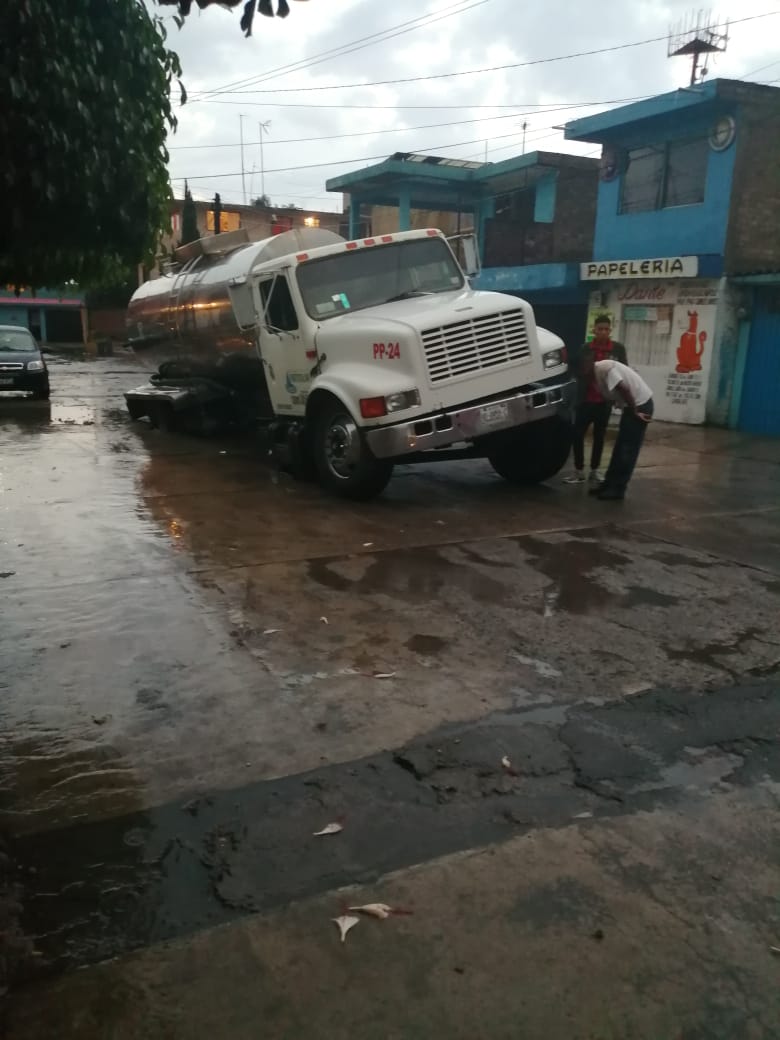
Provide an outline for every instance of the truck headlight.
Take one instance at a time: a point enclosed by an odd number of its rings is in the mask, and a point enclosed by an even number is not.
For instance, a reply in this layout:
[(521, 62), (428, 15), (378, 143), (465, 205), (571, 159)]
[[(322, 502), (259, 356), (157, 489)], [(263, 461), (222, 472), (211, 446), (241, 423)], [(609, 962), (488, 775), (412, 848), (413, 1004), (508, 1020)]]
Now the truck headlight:
[(553, 349), (543, 354), (543, 368), (548, 369), (563, 366), (566, 362), (566, 354), (565, 349)]
[(421, 401), (420, 395), (417, 389), (390, 394), (385, 399), (386, 408), (388, 413), (406, 409), (420, 405)]
[(43, 371), (45, 366), (43, 360), (34, 360), (27, 363), (27, 370), (33, 372)]

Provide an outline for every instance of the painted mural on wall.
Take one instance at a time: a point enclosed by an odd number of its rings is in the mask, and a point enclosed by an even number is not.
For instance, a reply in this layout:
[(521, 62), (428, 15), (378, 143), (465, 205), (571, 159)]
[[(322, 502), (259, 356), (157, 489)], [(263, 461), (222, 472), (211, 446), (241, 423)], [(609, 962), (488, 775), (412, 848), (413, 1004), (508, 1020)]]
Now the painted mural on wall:
[[(616, 338), (625, 344), (630, 365), (638, 371), (653, 390), (657, 419), (695, 424), (704, 422), (708, 382), (712, 356), (718, 287), (718, 281), (649, 281), (613, 283), (608, 290), (606, 310), (612, 313)], [(590, 309), (595, 310), (595, 295)]]

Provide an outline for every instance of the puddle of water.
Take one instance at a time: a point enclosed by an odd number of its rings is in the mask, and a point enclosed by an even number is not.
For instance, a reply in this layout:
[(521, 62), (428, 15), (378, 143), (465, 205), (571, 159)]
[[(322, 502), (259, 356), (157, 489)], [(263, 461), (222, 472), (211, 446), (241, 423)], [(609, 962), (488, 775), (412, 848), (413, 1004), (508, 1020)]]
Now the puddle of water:
[(439, 599), (445, 587), (451, 595), (453, 590), (458, 590), (470, 598), (483, 603), (500, 604), (508, 599), (511, 589), (498, 580), (482, 573), (477, 566), (468, 565), (462, 559), (454, 560), (448, 558), (447, 550), (428, 547), (424, 549), (396, 550), (371, 558), (362, 575), (353, 580), (334, 570), (332, 560), (316, 560), (307, 564), (311, 580), (334, 590), (387, 595), (418, 603)]
[(405, 644), (407, 648), (413, 652), (426, 656), (434, 655), (444, 650), (448, 646), (448, 641), (440, 637), (418, 633), (411, 637)]
[(632, 788), (632, 793), (653, 791), (671, 788), (677, 788), (691, 791), (708, 791), (715, 785), (725, 781), (742, 763), (742, 757), (727, 753), (711, 753), (706, 749), (686, 748), (687, 760), (676, 762), (662, 769), (658, 778), (638, 785)]
[(51, 423), (74, 426), (90, 426), (95, 424), (97, 415), (96, 411), (93, 407), (78, 405), (64, 405), (55, 403), (51, 405)]
[(576, 614), (586, 614), (615, 600), (615, 594), (597, 581), (594, 572), (601, 568), (612, 570), (628, 565), (631, 561), (627, 555), (605, 547), (598, 539), (569, 538), (565, 540), (549, 540), (533, 536), (522, 536), (516, 539), (520, 548), (531, 555), (530, 563), (538, 572), (549, 578), (552, 584), (545, 592), (543, 602), (543, 617), (551, 617), (560, 610)]

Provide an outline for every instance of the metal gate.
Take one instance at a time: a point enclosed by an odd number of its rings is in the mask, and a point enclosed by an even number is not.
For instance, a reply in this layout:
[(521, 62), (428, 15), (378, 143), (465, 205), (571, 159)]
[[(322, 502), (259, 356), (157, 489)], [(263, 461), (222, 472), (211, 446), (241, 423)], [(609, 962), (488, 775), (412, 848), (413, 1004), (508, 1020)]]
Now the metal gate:
[(740, 429), (751, 433), (780, 436), (780, 288), (774, 289), (756, 290), (755, 302), (742, 389), (738, 424)]

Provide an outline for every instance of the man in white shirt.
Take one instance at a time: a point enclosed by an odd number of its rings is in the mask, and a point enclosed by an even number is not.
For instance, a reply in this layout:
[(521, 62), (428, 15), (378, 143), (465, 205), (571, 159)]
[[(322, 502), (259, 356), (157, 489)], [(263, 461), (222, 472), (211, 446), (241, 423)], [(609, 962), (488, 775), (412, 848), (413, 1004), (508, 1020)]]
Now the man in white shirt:
[(596, 384), (603, 397), (624, 408), (611, 458), (603, 483), (589, 492), (602, 500), (622, 500), (636, 464), (647, 426), (652, 418), (654, 408), (651, 389), (638, 374), (626, 365), (613, 360), (595, 361), (586, 354), (583, 360), (585, 377), (590, 377), (591, 370)]

